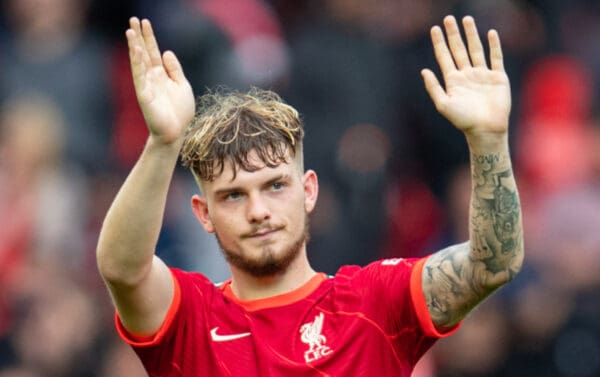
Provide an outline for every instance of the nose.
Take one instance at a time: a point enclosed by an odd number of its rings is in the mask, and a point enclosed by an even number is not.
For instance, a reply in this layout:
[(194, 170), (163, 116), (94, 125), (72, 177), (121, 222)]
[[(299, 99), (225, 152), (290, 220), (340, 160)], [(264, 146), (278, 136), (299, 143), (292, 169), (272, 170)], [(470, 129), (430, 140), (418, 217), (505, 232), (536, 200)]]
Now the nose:
[(258, 195), (250, 195), (247, 202), (247, 218), (250, 223), (260, 223), (270, 218), (270, 209), (262, 196)]

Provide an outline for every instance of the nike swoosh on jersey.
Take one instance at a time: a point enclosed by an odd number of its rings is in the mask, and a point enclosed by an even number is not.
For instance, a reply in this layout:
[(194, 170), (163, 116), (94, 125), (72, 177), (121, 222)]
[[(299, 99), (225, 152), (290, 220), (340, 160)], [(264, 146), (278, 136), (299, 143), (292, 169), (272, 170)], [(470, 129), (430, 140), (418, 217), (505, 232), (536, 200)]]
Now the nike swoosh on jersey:
[(216, 342), (222, 342), (234, 340), (249, 336), (252, 334), (250, 332), (234, 334), (225, 335), (221, 335), (217, 333), (219, 327), (215, 327), (210, 331), (211, 337), (212, 340)]

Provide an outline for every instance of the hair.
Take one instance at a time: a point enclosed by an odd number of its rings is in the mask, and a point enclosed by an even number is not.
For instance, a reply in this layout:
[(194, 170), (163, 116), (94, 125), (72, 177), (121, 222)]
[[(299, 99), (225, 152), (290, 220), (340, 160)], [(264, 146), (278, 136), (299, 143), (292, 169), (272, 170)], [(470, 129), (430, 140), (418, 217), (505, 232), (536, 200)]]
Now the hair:
[(248, 92), (230, 91), (221, 88), (215, 91), (211, 91), (197, 99), (196, 115), (187, 130), (181, 151), (182, 166), (189, 168), (198, 182), (212, 181), (222, 173), (227, 162), (232, 164), (234, 179), (238, 169), (253, 171), (260, 169), (264, 165), (257, 165), (257, 161), (248, 159), (250, 152), (254, 150), (258, 158), (266, 167), (275, 167), (281, 163), (288, 162), (288, 156), (293, 159), (299, 157), (300, 169), (303, 169), (302, 154), (303, 125), (297, 110), (287, 104), (274, 92), (252, 87)]

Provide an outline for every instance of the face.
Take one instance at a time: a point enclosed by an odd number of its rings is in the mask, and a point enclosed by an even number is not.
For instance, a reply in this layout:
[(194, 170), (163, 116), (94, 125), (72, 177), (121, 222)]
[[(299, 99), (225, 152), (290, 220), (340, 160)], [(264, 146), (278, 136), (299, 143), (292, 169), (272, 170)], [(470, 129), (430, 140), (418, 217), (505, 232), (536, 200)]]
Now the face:
[[(213, 181), (202, 183), (204, 197), (196, 196), (192, 197), (192, 206), (197, 217), (206, 231), (214, 233), (229, 264), (233, 267), (257, 277), (269, 276), (285, 272), (288, 266), (302, 253), (306, 253), (306, 241), (308, 233), (308, 214), (313, 210), (318, 192), (318, 185), (316, 175), (313, 171), (301, 172), (297, 161), (290, 159), (290, 163), (282, 163), (274, 168), (265, 167), (258, 159), (255, 164), (261, 168), (252, 172), (238, 170), (234, 179), (231, 164), (226, 164), (224, 172)], [(257, 159), (252, 152), (249, 158)]]

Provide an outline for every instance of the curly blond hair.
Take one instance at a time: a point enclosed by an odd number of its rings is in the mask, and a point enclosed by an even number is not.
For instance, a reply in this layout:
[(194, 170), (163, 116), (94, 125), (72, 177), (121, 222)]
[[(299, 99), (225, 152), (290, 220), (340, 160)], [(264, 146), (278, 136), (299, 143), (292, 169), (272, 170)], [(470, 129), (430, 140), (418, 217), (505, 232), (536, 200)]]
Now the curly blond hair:
[(198, 98), (195, 118), (187, 130), (180, 154), (183, 166), (190, 169), (197, 181), (212, 181), (222, 173), (227, 162), (232, 163), (234, 179), (238, 168), (252, 172), (263, 166), (256, 166), (256, 161), (249, 161), (249, 153), (254, 150), (258, 158), (266, 167), (274, 167), (283, 162), (288, 162), (288, 156), (293, 159), (298, 155), (302, 166), (302, 141), (304, 134), (302, 122), (296, 109), (287, 104), (274, 92), (253, 87), (248, 92), (230, 91), (222, 89), (208, 93)]

